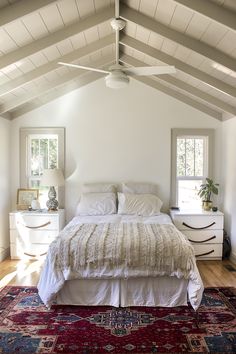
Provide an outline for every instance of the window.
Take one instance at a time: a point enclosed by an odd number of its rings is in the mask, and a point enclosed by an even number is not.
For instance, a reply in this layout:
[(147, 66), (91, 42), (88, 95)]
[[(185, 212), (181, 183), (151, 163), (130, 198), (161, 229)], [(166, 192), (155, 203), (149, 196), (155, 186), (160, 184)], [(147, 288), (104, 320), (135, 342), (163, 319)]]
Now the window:
[(28, 170), (28, 184), (29, 188), (39, 188), (42, 175), (44, 169), (52, 168), (58, 168), (58, 134), (28, 134), (28, 165), (27, 163)]
[[(21, 188), (35, 188), (39, 189), (39, 199), (41, 207), (45, 207), (48, 191), (48, 187), (40, 186), (40, 182), (44, 169), (51, 168), (60, 168), (64, 169), (64, 128), (20, 128), (21, 164)], [(62, 193), (58, 193), (58, 199), (62, 199)]]
[(211, 175), (212, 149), (212, 140), (213, 134), (212, 130), (200, 130), (174, 129), (172, 131), (172, 204), (178, 206), (183, 209), (193, 209), (201, 207), (201, 202), (198, 193), (201, 184), (202, 184), (206, 177)]

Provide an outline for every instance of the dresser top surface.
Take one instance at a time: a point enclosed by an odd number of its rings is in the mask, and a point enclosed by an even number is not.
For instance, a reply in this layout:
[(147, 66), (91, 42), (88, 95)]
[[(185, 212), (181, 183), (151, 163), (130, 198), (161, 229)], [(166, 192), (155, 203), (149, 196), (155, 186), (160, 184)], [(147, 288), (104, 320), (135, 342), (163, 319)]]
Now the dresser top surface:
[(223, 213), (220, 211), (212, 212), (214, 211), (206, 211), (202, 209), (196, 209), (194, 210), (188, 209), (183, 210), (179, 209), (181, 210), (170, 210), (171, 217), (172, 216), (176, 216), (180, 215), (180, 216), (184, 215), (189, 216), (196, 216), (194, 215), (203, 216), (223, 216)]
[(42, 209), (40, 210), (30, 210), (32, 211), (26, 210), (17, 210), (10, 212), (10, 215), (16, 214), (31, 215), (56, 215), (60, 214), (64, 212), (64, 209), (60, 209), (56, 211), (49, 211), (46, 209)]

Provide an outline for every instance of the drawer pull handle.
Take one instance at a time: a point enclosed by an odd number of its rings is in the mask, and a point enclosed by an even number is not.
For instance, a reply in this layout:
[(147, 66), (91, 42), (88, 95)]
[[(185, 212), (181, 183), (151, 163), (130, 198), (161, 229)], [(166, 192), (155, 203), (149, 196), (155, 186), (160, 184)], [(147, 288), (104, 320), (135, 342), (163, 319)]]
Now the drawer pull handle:
[(36, 229), (44, 227), (52, 223), (49, 221), (46, 223), (41, 225), (35, 226), (31, 226), (25, 225), (19, 222), (18, 223), (27, 228), (32, 229)]
[(215, 252), (213, 251), (215, 250), (211, 250), (211, 251), (204, 253), (196, 255), (194, 256), (197, 257), (208, 255)]
[(195, 243), (202, 243), (207, 242), (216, 238), (216, 236), (213, 236), (205, 240), (201, 241), (196, 241), (189, 239), (190, 242)]
[(182, 224), (187, 227), (191, 229), (198, 230), (206, 229), (214, 225), (215, 224), (217, 223), (214, 222), (206, 226), (202, 227), (193, 227), (189, 225), (184, 222)]
[(47, 254), (47, 252), (45, 252), (41, 254), (36, 255), (25, 252), (24, 251), (24, 255), (26, 255), (32, 257), (40, 257)]

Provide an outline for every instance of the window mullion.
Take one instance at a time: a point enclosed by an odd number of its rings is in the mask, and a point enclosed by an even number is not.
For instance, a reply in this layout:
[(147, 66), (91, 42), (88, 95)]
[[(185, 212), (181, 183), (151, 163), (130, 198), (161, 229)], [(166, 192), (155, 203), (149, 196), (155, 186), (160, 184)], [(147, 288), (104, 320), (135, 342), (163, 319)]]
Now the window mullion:
[(186, 164), (187, 159), (186, 152), (186, 138), (185, 141), (185, 176), (187, 175), (186, 171), (187, 173)]

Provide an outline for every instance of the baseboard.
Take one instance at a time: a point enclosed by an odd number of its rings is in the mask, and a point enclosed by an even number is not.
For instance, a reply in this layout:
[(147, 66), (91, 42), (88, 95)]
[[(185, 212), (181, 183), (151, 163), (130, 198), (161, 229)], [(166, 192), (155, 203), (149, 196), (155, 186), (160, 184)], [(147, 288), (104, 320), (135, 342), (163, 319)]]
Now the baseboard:
[(230, 260), (230, 261), (236, 264), (236, 253), (232, 252), (231, 251)]
[(10, 256), (10, 248), (11, 247), (7, 248), (1, 251), (0, 254), (0, 262), (1, 262)]

